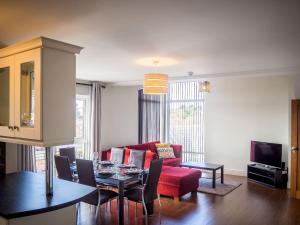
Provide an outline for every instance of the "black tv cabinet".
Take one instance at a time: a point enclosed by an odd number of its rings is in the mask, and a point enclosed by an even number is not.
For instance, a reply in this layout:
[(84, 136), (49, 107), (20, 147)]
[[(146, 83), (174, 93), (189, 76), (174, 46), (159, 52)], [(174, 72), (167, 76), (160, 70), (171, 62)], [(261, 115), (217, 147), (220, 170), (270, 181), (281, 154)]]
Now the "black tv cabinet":
[(275, 188), (287, 188), (288, 175), (288, 171), (287, 168), (283, 169), (276, 168), (264, 166), (265, 165), (255, 164), (249, 164), (247, 168), (247, 174), (248, 180), (260, 183)]

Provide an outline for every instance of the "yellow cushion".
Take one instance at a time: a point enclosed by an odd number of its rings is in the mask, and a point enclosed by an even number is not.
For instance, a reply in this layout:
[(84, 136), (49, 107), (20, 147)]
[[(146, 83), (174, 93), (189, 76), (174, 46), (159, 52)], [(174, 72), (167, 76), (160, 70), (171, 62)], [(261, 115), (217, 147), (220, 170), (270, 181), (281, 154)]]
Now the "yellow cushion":
[(170, 148), (170, 144), (166, 143), (159, 143), (155, 144), (156, 148)]

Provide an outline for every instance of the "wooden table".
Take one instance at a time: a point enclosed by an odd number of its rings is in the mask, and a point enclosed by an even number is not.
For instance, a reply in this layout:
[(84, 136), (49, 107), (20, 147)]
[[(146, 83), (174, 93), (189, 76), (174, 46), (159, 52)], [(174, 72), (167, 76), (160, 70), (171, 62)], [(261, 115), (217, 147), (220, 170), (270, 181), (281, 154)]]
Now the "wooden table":
[(214, 164), (210, 163), (206, 163), (188, 162), (184, 162), (186, 163), (181, 163), (180, 166), (183, 167), (194, 168), (199, 169), (208, 170), (213, 172), (212, 183), (212, 188), (215, 188), (216, 186), (216, 171), (220, 169), (221, 171), (221, 182), (223, 185), (224, 181), (224, 165)]

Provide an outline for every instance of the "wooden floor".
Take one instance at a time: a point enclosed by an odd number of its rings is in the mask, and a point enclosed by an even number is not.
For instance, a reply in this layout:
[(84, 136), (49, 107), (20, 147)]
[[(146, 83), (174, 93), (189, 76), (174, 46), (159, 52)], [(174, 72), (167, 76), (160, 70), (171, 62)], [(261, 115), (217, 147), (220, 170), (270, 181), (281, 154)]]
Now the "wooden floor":
[[(162, 198), (162, 204), (161, 217), (159, 216), (158, 204), (155, 202), (155, 214), (148, 219), (148, 224), (160, 224), (159, 217), (161, 220), (161, 224), (168, 225), (300, 225), (300, 201), (291, 199), (287, 190), (273, 189), (249, 182), (243, 177), (225, 176), (225, 182), (227, 178), (239, 181), (243, 183), (240, 187), (224, 197), (200, 193), (188, 194), (182, 198), (182, 202), (176, 202), (168, 198)], [(94, 216), (94, 211), (90, 209), (87, 205), (82, 204), (79, 216), (79, 225), (112, 224), (117, 224), (116, 202), (113, 202), (111, 212), (109, 212), (109, 207), (102, 206), (100, 219), (96, 224)], [(138, 208), (138, 219), (135, 219), (135, 215), (134, 204), (132, 203), (129, 208), (129, 218), (127, 208), (125, 212), (125, 224), (146, 224), (142, 216), (142, 209), (140, 205)]]

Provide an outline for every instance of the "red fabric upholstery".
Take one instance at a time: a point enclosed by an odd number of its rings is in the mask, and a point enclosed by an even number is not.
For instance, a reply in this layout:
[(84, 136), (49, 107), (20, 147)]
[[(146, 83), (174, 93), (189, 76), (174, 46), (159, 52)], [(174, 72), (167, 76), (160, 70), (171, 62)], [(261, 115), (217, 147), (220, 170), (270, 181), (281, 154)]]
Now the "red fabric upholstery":
[(151, 160), (157, 159), (158, 158), (157, 154), (151, 151), (152, 150), (147, 150), (146, 152), (145, 161), (144, 168), (149, 168), (150, 166)]
[(163, 166), (163, 168), (158, 186), (158, 192), (159, 194), (168, 196), (173, 197), (180, 197), (190, 192), (195, 191), (196, 191), (199, 185), (199, 180), (201, 176), (201, 172), (200, 170), (168, 166)]
[(126, 148), (125, 151), (124, 160), (124, 164), (128, 163), (130, 155), (130, 149)]
[(141, 144), (135, 145), (125, 146), (130, 149), (141, 150), (149, 150), (149, 146), (146, 142), (145, 144)]
[(181, 158), (174, 158), (170, 159), (164, 159), (163, 161), (163, 165), (176, 167), (180, 166), (181, 162)]
[(173, 148), (175, 157), (178, 158), (180, 158), (181, 160), (182, 156), (182, 145), (178, 145), (172, 144), (171, 147)]
[(147, 143), (149, 147), (149, 149), (153, 152), (157, 154), (156, 145), (155, 144), (161, 143), (158, 141), (154, 141), (156, 142), (149, 142)]
[[(150, 160), (158, 158), (155, 144), (160, 143), (159, 141), (154, 141), (156, 142), (150, 142), (142, 144), (125, 146), (127, 147), (125, 148), (138, 150), (142, 150), (146, 151), (149, 150), (154, 154), (151, 154), (147, 152), (146, 155), (145, 164), (145, 168), (149, 168), (150, 164)], [(171, 145), (171, 146), (174, 150), (174, 155), (177, 157), (174, 159), (164, 159), (163, 165), (173, 166), (179, 166), (181, 162), (182, 158), (182, 146), (180, 145)], [(106, 149), (108, 150), (102, 151), (101, 160), (109, 160), (110, 158), (110, 149)], [(130, 153), (125, 151), (125, 157), (124, 162), (126, 163), (128, 162), (128, 158)]]

